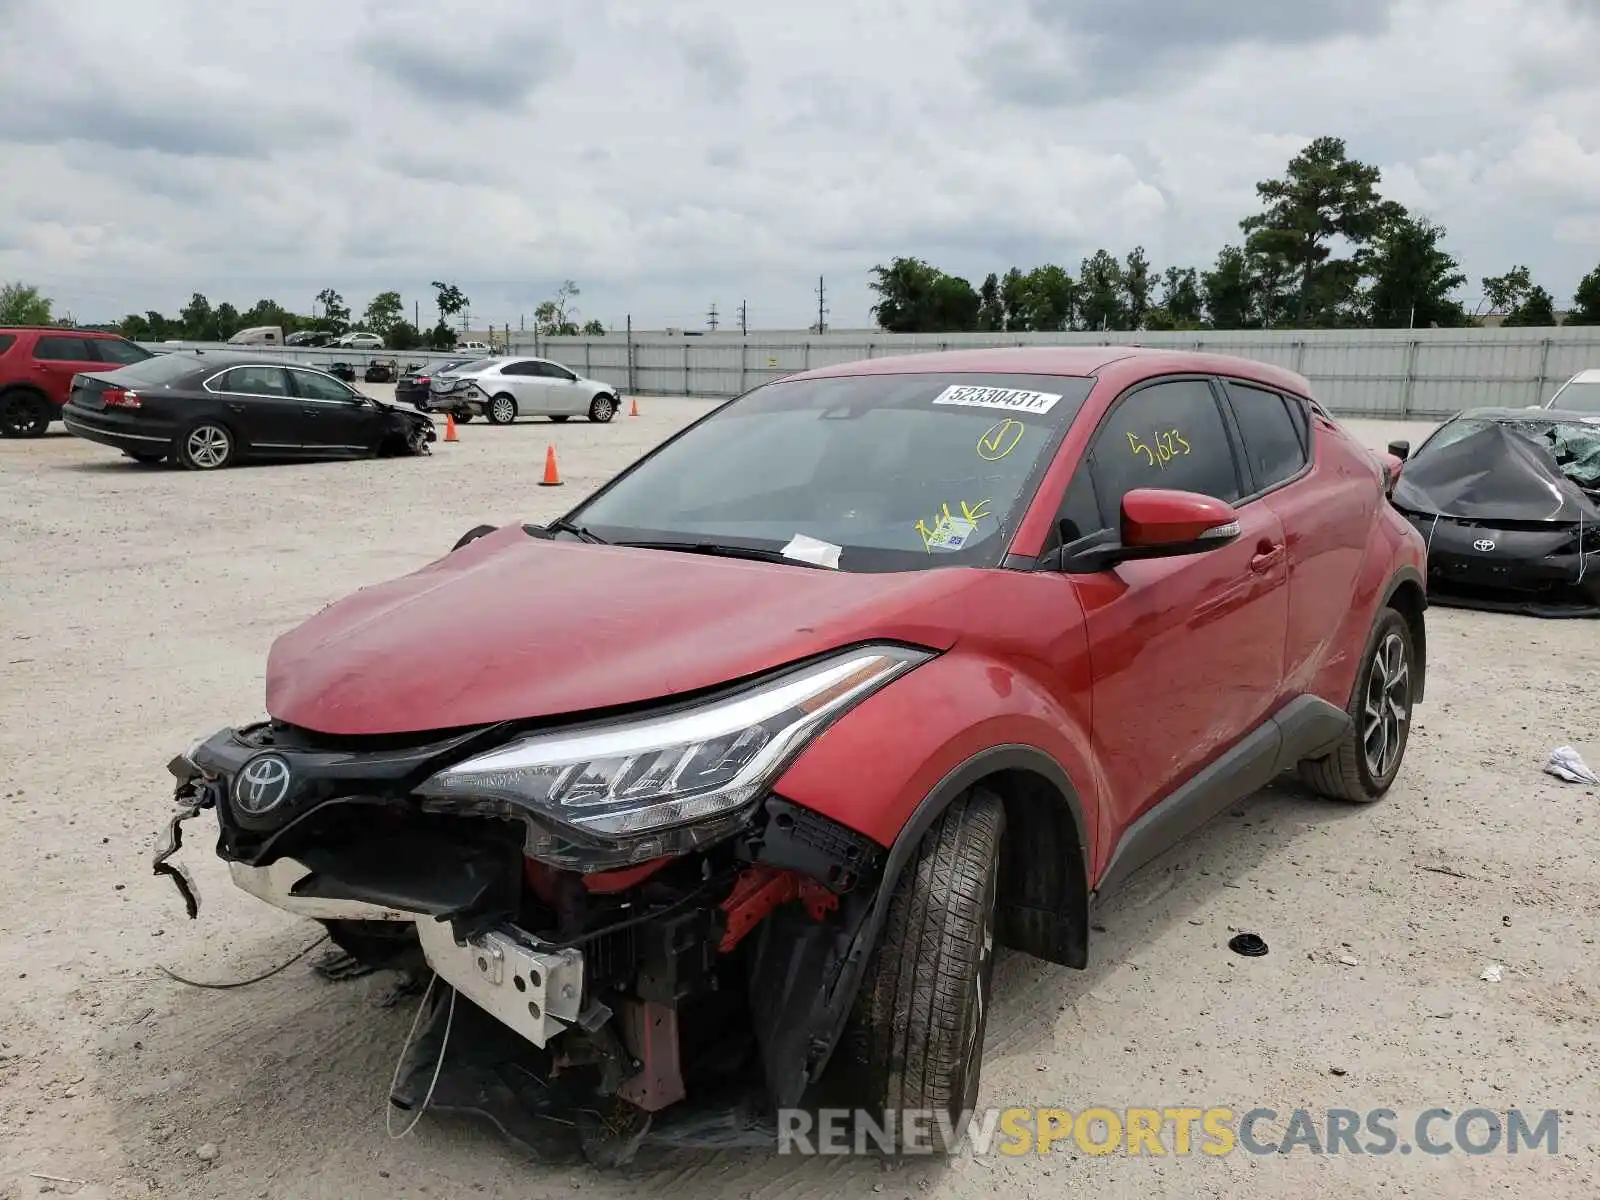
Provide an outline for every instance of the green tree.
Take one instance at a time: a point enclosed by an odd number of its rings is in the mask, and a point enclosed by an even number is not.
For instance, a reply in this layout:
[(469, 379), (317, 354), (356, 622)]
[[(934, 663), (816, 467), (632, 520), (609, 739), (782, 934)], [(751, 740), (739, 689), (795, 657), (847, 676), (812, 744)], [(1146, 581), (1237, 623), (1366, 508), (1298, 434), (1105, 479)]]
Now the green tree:
[(1372, 279), (1366, 296), (1368, 321), (1378, 328), (1457, 327), (1466, 323), (1465, 309), (1451, 295), (1467, 281), (1456, 260), (1440, 247), (1446, 232), (1443, 227), (1424, 218), (1403, 215), (1390, 220), (1374, 242), (1367, 266)]
[(978, 329), (982, 331), (998, 331), (1006, 328), (1005, 313), (1001, 300), (999, 279), (996, 273), (991, 272), (986, 277), (979, 289), (979, 300)]
[(1002, 311), (1003, 321), (1002, 328), (1015, 331), (1026, 331), (1031, 327), (1025, 323), (1022, 310), (1025, 303), (1025, 276), (1019, 268), (1011, 267), (999, 283), (999, 303)]
[(1066, 330), (1072, 326), (1078, 302), (1078, 285), (1069, 272), (1056, 264), (1043, 264), (1022, 276), (1015, 303), (1016, 328), (1020, 330), (1042, 332)]
[(1503, 315), (1502, 324), (1509, 327), (1531, 327), (1555, 325), (1554, 299), (1545, 288), (1533, 282), (1527, 265), (1518, 264), (1503, 275), (1482, 278), (1481, 282), (1485, 296), (1489, 300), (1492, 311)]
[(470, 303), (469, 299), (456, 285), (435, 280), (431, 285), (436, 291), (436, 304), (440, 319), (440, 325), (446, 325), (447, 319), (464, 311)]
[(295, 315), (271, 299), (262, 299), (240, 315), (241, 328), (248, 328), (262, 326), (278, 326), (287, 331), (296, 328), (297, 322)]
[[(363, 321), (365, 328), (376, 334), (387, 338), (391, 330), (402, 322), (404, 313), (400, 292), (391, 290), (379, 293), (372, 298), (365, 311)], [(416, 335), (415, 327), (411, 327), (412, 335)], [(400, 347), (395, 349), (410, 349), (410, 346)]]
[(871, 310), (880, 327), (889, 332), (937, 332), (974, 330), (977, 326), (981, 299), (967, 280), (948, 275), (917, 258), (897, 257), (888, 264), (874, 267), (870, 286), (880, 298)]
[[(1340, 308), (1352, 307), (1360, 275), (1333, 258), (1333, 240), (1338, 237), (1359, 248), (1370, 242), (1396, 214), (1398, 206), (1382, 200), (1377, 189), (1382, 176), (1378, 168), (1350, 159), (1341, 138), (1318, 137), (1290, 161), (1284, 178), (1259, 182), (1255, 188), (1266, 209), (1241, 221), (1240, 228), (1246, 236), (1245, 249), (1267, 268), (1257, 273), (1263, 283), (1283, 282), (1274, 293), (1287, 295), (1287, 315), (1299, 326), (1336, 320)], [(1279, 301), (1268, 295), (1262, 303), (1264, 322), (1270, 324)]]
[(0, 324), (19, 325), (47, 325), (52, 323), (52, 300), (43, 295), (37, 286), (15, 281), (0, 285)]
[(1125, 279), (1122, 265), (1106, 250), (1100, 249), (1082, 261), (1079, 275), (1077, 313), (1079, 325), (1086, 330), (1119, 330), (1125, 328)]
[(569, 320), (556, 300), (546, 300), (537, 305), (534, 311), (534, 323), (536, 332), (545, 337), (558, 336), (576, 336), (580, 329), (575, 322)]
[(600, 320), (592, 318), (586, 321), (582, 329), (582, 335), (590, 337), (597, 337), (606, 335), (606, 329), (604, 325)]
[(231, 303), (225, 301), (218, 304), (214, 311), (214, 318), (217, 336), (221, 341), (232, 337), (243, 326), (238, 312)]
[(1258, 311), (1258, 295), (1260, 286), (1249, 255), (1240, 246), (1228, 245), (1219, 252), (1215, 265), (1199, 278), (1208, 323), (1215, 329), (1243, 329), (1259, 322), (1253, 319)]
[(325, 288), (316, 296), (316, 303), (322, 306), (321, 324), (332, 332), (342, 333), (348, 330), (351, 315), (351, 311), (340, 294), (332, 288)]
[(1194, 268), (1169, 267), (1162, 275), (1160, 302), (1152, 309), (1145, 325), (1153, 330), (1199, 329), (1203, 321), (1203, 302), (1198, 274)]
[(149, 321), (145, 317), (138, 314), (127, 314), (118, 325), (118, 332), (127, 339), (137, 341), (149, 341), (154, 339)]
[(404, 351), (416, 349), (421, 345), (423, 338), (415, 326), (408, 321), (401, 319), (391, 323), (384, 332), (385, 341), (388, 348), (397, 351)]
[(1569, 325), (1600, 325), (1600, 266), (1598, 266), (1581, 280), (1574, 294), (1571, 309), (1565, 323)]
[(1541, 285), (1533, 285), (1521, 303), (1507, 315), (1503, 323), (1506, 327), (1542, 327), (1555, 326), (1557, 322), (1552, 294)]
[(1127, 254), (1121, 271), (1122, 305), (1122, 329), (1136, 330), (1144, 327), (1151, 308), (1151, 297), (1153, 286), (1150, 263), (1143, 247), (1137, 246)]
[(190, 301), (180, 312), (178, 319), (182, 338), (186, 340), (207, 342), (220, 340), (214, 313), (209, 301), (203, 294), (197, 292), (192, 294)]
[(453, 349), (457, 340), (455, 331), (448, 324), (445, 318), (442, 314), (439, 323), (428, 332), (427, 341), (431, 349), (443, 351)]

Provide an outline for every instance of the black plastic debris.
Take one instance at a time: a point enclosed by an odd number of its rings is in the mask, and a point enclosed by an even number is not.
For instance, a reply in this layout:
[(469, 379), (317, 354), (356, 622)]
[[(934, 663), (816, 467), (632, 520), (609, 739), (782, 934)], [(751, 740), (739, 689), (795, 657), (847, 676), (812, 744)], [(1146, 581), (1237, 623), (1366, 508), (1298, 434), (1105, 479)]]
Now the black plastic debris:
[(1242, 956), (1251, 957), (1265, 956), (1268, 952), (1268, 945), (1259, 935), (1252, 933), (1239, 933), (1228, 942), (1229, 949)]

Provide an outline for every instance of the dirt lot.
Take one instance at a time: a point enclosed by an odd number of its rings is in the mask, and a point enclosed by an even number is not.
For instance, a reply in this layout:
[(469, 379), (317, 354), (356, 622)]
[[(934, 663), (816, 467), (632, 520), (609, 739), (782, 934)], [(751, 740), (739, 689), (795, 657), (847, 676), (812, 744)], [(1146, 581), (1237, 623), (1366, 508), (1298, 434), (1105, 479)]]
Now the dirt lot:
[[(1441, 610), (1430, 613), (1431, 685), (1399, 784), (1381, 806), (1361, 811), (1269, 789), (1153, 865), (1100, 910), (1090, 969), (1077, 973), (1011, 955), (997, 969), (982, 1105), (1313, 1108), (1564, 1110), (1559, 1154), (1150, 1158), (1072, 1153), (902, 1164), (735, 1153), (659, 1155), (617, 1174), (542, 1167), (477, 1124), (428, 1118), (403, 1142), (384, 1135), (385, 1092), (412, 1008), (383, 1006), (389, 979), (323, 984), (302, 963), (248, 990), (197, 992), (163, 978), (157, 963), (204, 981), (254, 976), (307, 946), (319, 930), (233, 891), (202, 835), (185, 855), (202, 889), (202, 918), (187, 922), (174, 890), (149, 872), (149, 850), (172, 793), (164, 763), (198, 734), (258, 715), (266, 651), (274, 636), (348, 591), (422, 566), (473, 524), (550, 516), (704, 407), (695, 401), (642, 399), (643, 416), (606, 425), (470, 425), (429, 459), (242, 468), (212, 475), (144, 468), (69, 436), (0, 444), (0, 759), (0, 823), (8, 866), (0, 880), (0, 1196), (303, 1198), (633, 1196), (704, 1198), (1053, 1196), (1069, 1188), (1104, 1197), (1592, 1196), (1600, 1168), (1600, 957), (1600, 799), (1539, 773), (1549, 749), (1569, 742), (1600, 764), (1600, 627)], [(1246, 960), (1224, 948), (1234, 929), (1259, 931), (1272, 953)], [(536, 488), (547, 442), (556, 445), (566, 487)], [(1396, 428), (1355, 422), (1360, 435), (1381, 446)], [(1490, 962), (1505, 965), (1502, 983), (1479, 979)]]

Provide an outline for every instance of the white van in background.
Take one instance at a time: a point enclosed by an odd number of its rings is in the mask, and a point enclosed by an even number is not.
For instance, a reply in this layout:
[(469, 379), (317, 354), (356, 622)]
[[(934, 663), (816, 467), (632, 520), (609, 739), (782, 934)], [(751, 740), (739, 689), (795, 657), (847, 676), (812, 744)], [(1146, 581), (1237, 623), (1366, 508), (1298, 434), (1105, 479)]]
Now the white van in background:
[(228, 339), (229, 345), (282, 345), (284, 340), (282, 327), (272, 326), (244, 328)]

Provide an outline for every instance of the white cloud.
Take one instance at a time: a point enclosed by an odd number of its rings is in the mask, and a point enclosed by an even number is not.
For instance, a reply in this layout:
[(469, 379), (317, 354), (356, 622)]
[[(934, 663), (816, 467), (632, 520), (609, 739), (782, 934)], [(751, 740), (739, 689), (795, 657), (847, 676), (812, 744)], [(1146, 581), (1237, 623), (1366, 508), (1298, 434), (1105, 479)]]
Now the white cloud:
[(304, 0), (235, 0), (224, 17), (202, 1), (6, 0), (0, 6), (0, 277), (35, 280), (77, 316), (102, 319), (152, 307), (175, 311), (195, 289), (243, 307), (266, 295), (302, 309), (322, 286), (336, 286), (358, 307), (391, 286), (427, 305), (430, 279), (456, 279), (472, 298), (476, 321), (515, 322), (566, 277), (580, 282), (582, 313), (613, 323), (694, 325), (713, 299), (726, 314), (747, 299), (756, 326), (801, 326), (813, 317), (817, 275), (827, 275), (834, 325), (866, 325), (872, 264), (912, 253), (967, 276), (1144, 245), (1155, 265), (1208, 263), (1255, 204), (1254, 188), (1315, 135), (1344, 136), (1353, 155), (1383, 167), (1388, 194), (1442, 222), (1471, 279), (1523, 262), (1562, 300), (1600, 257), (1599, 18), (1592, 0), (1331, 0), (1327, 3), (1039, 0), (814, 0), (810, 5), (602, 0), (575, 7), (483, 0), (457, 14), (420, 1), (326, 5)]

